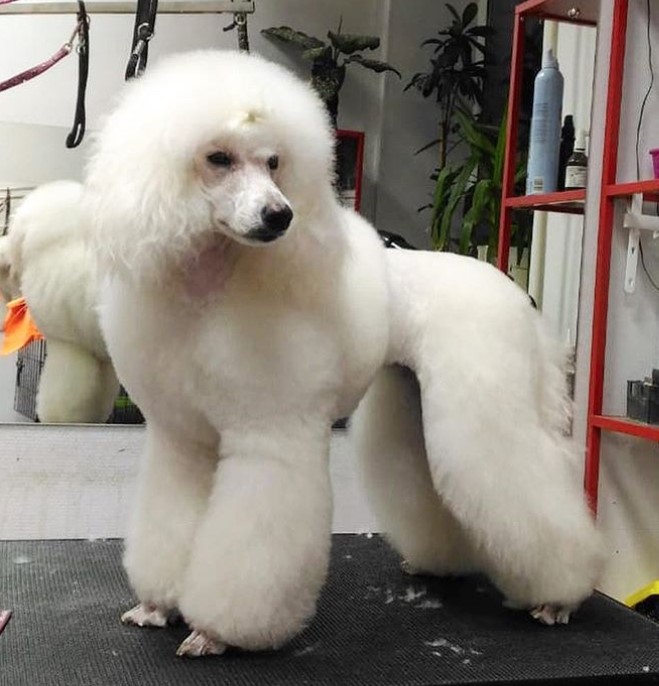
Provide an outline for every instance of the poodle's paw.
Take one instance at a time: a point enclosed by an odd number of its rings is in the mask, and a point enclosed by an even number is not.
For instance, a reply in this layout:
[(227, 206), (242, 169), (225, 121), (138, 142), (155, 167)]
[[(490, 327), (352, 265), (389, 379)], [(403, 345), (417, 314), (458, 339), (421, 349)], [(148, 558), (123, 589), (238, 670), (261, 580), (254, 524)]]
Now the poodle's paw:
[(226, 651), (226, 645), (221, 642), (211, 638), (202, 632), (196, 631), (192, 631), (190, 635), (183, 641), (177, 650), (176, 654), (180, 657), (188, 657), (192, 658), (213, 655), (220, 655)]
[(166, 626), (168, 622), (168, 615), (153, 604), (147, 604), (141, 603), (121, 615), (121, 623), (141, 627), (147, 627), (162, 628)]
[(544, 604), (533, 608), (530, 612), (531, 616), (543, 624), (551, 626), (557, 624), (568, 624), (573, 608), (548, 604)]

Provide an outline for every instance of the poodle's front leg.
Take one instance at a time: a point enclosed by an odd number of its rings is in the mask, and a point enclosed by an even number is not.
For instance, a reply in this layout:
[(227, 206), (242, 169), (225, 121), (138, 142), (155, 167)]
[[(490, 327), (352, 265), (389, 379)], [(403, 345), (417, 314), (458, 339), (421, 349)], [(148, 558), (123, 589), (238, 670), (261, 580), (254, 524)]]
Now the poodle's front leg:
[(188, 563), (196, 526), (207, 502), (217, 461), (215, 451), (174, 437), (151, 422), (147, 428), (147, 441), (138, 481), (136, 505), (126, 539), (124, 563), (130, 581), (140, 601), (139, 605), (121, 616), (123, 622), (140, 626), (165, 626), (168, 612), (177, 607), (184, 573)]
[[(193, 656), (221, 652), (223, 643), (255, 651), (278, 647), (301, 630), (314, 613), (317, 597), (326, 577), (330, 545), (331, 517), (331, 489), (328, 471), (329, 429), (321, 424), (311, 427), (301, 422), (291, 426), (237, 428), (223, 433), (221, 457), (207, 511), (197, 532), (179, 608), (194, 632), (179, 650), (179, 655)], [(196, 651), (201, 639), (205, 651)]]
[(41, 374), (36, 402), (36, 409), (39, 420), (44, 423), (104, 423), (111, 414), (115, 399), (119, 391), (119, 384), (110, 361), (100, 360), (87, 350), (76, 344), (49, 337), (47, 344), (47, 354)]

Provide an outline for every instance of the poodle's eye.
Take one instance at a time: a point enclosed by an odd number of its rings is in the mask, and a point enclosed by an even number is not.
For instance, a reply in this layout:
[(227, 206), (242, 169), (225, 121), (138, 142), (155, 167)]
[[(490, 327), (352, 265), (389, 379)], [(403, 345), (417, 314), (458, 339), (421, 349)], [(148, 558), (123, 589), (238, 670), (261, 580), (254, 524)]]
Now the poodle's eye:
[(273, 155), (268, 158), (267, 163), (268, 166), (270, 170), (275, 170), (278, 168), (279, 164), (279, 158), (277, 155)]
[(232, 159), (230, 155), (224, 152), (219, 151), (208, 155), (206, 159), (212, 165), (218, 167), (229, 167), (232, 163)]

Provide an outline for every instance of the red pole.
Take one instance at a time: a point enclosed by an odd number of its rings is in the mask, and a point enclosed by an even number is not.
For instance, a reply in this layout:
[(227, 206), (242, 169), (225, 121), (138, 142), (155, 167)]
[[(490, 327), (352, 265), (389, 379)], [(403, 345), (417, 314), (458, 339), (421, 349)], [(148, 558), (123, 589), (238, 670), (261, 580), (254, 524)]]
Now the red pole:
[(516, 12), (514, 22), (511, 64), (511, 77), (508, 101), (505, 154), (502, 187), (502, 196), (499, 227), (497, 263), (499, 269), (507, 273), (508, 268), (512, 220), (512, 209), (506, 206), (506, 200), (513, 196), (517, 155), (518, 123), (521, 100), (524, 45), (524, 20), (522, 15)]
[(615, 210), (614, 198), (606, 194), (606, 187), (616, 182), (617, 172), (618, 142), (623, 83), (628, 7), (628, 0), (615, 0), (611, 38), (611, 49), (608, 82), (599, 217), (599, 228), (597, 249), (591, 349), (588, 421), (584, 485), (593, 513), (597, 513), (600, 452), (601, 428), (594, 425), (593, 417), (602, 414), (604, 369), (605, 362), (612, 236)]

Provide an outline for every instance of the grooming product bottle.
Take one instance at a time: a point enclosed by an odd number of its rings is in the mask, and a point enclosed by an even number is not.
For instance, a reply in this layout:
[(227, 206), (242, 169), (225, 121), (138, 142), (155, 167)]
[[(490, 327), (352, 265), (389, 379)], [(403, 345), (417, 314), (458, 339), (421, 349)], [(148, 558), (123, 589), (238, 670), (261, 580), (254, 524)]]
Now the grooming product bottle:
[(561, 129), (561, 119), (564, 79), (559, 70), (558, 61), (550, 48), (544, 55), (541, 69), (535, 80), (530, 136), (530, 146), (528, 159), (526, 193), (531, 194), (551, 193), (557, 190)]
[(574, 150), (575, 134), (573, 119), (573, 115), (566, 115), (563, 120), (563, 126), (561, 132), (561, 138), (559, 158), (558, 187), (559, 191), (565, 189), (565, 175), (567, 162)]
[(567, 162), (565, 178), (565, 189), (578, 189), (585, 188), (587, 184), (588, 159), (585, 153), (586, 147), (586, 135), (584, 131), (580, 130), (577, 135), (573, 154), (572, 154)]

